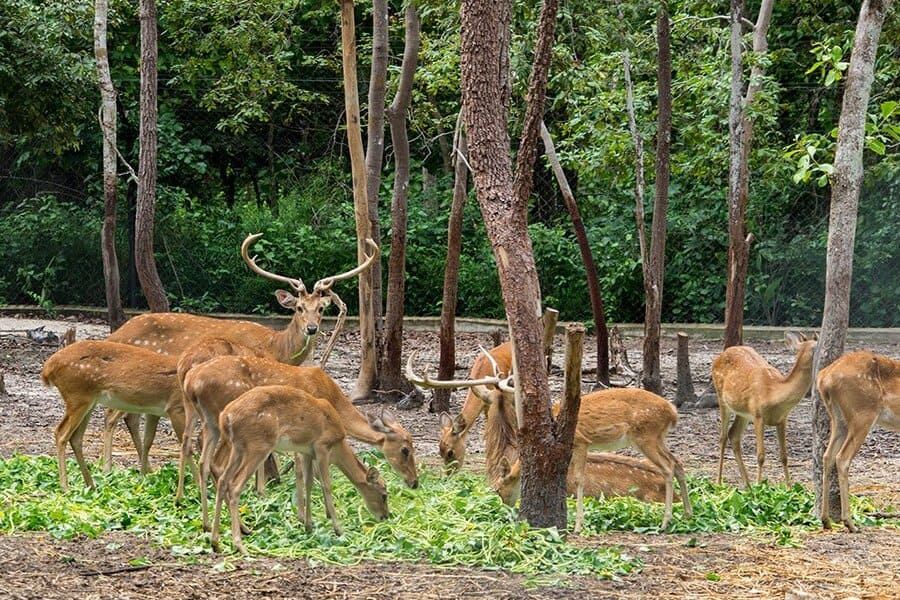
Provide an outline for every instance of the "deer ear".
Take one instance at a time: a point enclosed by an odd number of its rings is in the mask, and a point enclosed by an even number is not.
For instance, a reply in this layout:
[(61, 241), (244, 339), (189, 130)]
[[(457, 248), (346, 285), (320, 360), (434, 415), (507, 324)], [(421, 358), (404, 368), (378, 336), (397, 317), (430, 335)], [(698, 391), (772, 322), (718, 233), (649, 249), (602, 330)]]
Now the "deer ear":
[(453, 423), (453, 420), (450, 414), (446, 412), (441, 412), (439, 416), (439, 426), (442, 428), (451, 427)]
[(279, 304), (285, 308), (294, 309), (296, 305), (296, 298), (289, 292), (284, 290), (276, 290), (275, 294)]
[(374, 467), (369, 467), (366, 473), (366, 481), (371, 484), (377, 483), (380, 479), (380, 474), (378, 470)]
[(458, 435), (465, 431), (468, 425), (465, 420), (464, 415), (460, 414), (453, 420), (453, 432)]
[(499, 472), (501, 477), (505, 478), (510, 474), (511, 470), (511, 466), (506, 456), (502, 456), (498, 464)]
[(384, 424), (389, 427), (397, 424), (397, 420), (392, 412), (386, 409), (382, 409), (380, 417)]
[(790, 348), (796, 348), (802, 340), (803, 338), (797, 334), (792, 332), (785, 332), (785, 341), (786, 345)]
[(366, 417), (371, 427), (376, 431), (383, 434), (391, 434), (393, 431), (386, 422), (382, 415), (374, 415), (367, 412)]

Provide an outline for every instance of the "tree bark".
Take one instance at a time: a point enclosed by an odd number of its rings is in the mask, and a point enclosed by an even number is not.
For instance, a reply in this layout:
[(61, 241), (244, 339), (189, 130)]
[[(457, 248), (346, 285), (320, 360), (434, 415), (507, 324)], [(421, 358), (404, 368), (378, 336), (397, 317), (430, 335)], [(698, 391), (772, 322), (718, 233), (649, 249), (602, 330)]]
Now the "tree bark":
[[(467, 195), (468, 175), (466, 138), (462, 122), (462, 112), (458, 116), (454, 144), (455, 178), (452, 204), (448, 224), (447, 256), (445, 266), (439, 339), (440, 351), (438, 377), (445, 380), (454, 378), (456, 360), (455, 353), (455, 319), (458, 297), (458, 286), (463, 216), (463, 211)], [(434, 389), (430, 412), (438, 413), (449, 412), (451, 389)]]
[[(361, 130), (358, 89), (354, 10), (353, 0), (341, 0), (341, 18), (343, 77), (348, 144), (351, 162), (355, 222), (358, 245), (358, 262), (362, 263), (366, 257), (364, 240), (371, 235), (371, 223), (369, 217), (366, 172)], [(355, 403), (370, 398), (376, 377), (376, 361), (374, 325), (374, 311), (372, 293), (372, 273), (370, 268), (359, 274), (359, 320), (361, 351), (360, 370), (351, 398)]]
[[(365, 160), (367, 185), (368, 212), (372, 239), (381, 247), (381, 237), (379, 213), (379, 196), (384, 149), (384, 131), (389, 42), (388, 20), (389, 12), (387, 0), (373, 0), (372, 9), (373, 15), (371, 64), (368, 97), (368, 114), (367, 139)], [(373, 317), (375, 321), (376, 336), (380, 337), (382, 333), (381, 318), (383, 314), (382, 293), (382, 266), (380, 258), (372, 266)]]
[[(851, 57), (846, 79), (839, 124), (833, 176), (826, 267), (825, 296), (822, 325), (818, 342), (814, 367), (816, 373), (830, 364), (843, 353), (849, 321), (850, 297), (858, 202), (863, 176), (863, 153), (868, 103), (874, 72), (874, 66), (880, 33), (892, 0), (864, 0), (859, 14)], [(829, 439), (829, 419), (815, 386), (813, 386), (813, 479), (816, 495), (816, 515), (821, 507), (822, 494), (831, 493), (832, 519), (839, 520), (839, 503), (834, 476), (832, 490), (822, 490), (823, 454)]]
[(116, 92), (111, 76), (109, 67), (107, 37), (108, 9), (108, 0), (95, 0), (94, 45), (98, 81), (101, 97), (100, 124), (103, 137), (103, 171), (104, 215), (101, 233), (101, 248), (108, 319), (111, 333), (126, 321), (120, 291), (120, 275), (115, 242), (117, 198), (117, 181), (116, 126), (117, 122), (116, 105)]
[(585, 269), (593, 317), (596, 328), (597, 373), (597, 381), (604, 386), (609, 387), (609, 337), (596, 265), (592, 254), (584, 225), (575, 199), (559, 160), (547, 126), (542, 121), (541, 126), (541, 136), (545, 149), (545, 153), (555, 175), (563, 197), (564, 202), (571, 219), (582, 259)]
[(138, 277), (151, 312), (168, 312), (170, 306), (157, 270), (153, 249), (157, 172), (157, 16), (155, 0), (139, 0), (140, 18), (141, 59), (140, 70), (140, 104), (138, 192), (135, 227), (135, 258)]
[(649, 281), (645, 280), (645, 333), (643, 345), (643, 364), (642, 385), (646, 390), (659, 394), (663, 393), (660, 366), (660, 338), (667, 221), (667, 211), (670, 168), (670, 143), (672, 106), (670, 32), (667, 1), (662, 1), (660, 5), (657, 18), (658, 66), (658, 108), (655, 191), (649, 257)]
[[(740, 21), (743, 5), (742, 0), (737, 8), (732, 4), (732, 82), (729, 121), (730, 136), (736, 136), (738, 140), (731, 139), (729, 179), (729, 234), (728, 269), (724, 331), (724, 347), (742, 344), (742, 329), (750, 244), (754, 236), (746, 233), (746, 211), (749, 193), (749, 157), (753, 133), (753, 123), (747, 112), (761, 87), (761, 78), (764, 72), (758, 60), (753, 65), (747, 90), (742, 103), (740, 98), (742, 83), (741, 26)], [(767, 51), (767, 33), (771, 19), (774, 0), (763, 0), (754, 30), (753, 52), (762, 55)], [(736, 175), (737, 181), (731, 181)]]
[(382, 389), (400, 390), (403, 395), (416, 390), (403, 376), (401, 366), (403, 323), (405, 292), (405, 277), (407, 230), (407, 212), (410, 171), (410, 155), (406, 119), (411, 99), (411, 92), (420, 42), (420, 23), (415, 4), (411, 0), (405, 8), (405, 46), (399, 84), (393, 100), (387, 111), (395, 160), (395, 170), (391, 212), (392, 224), (386, 314), (384, 333), (384, 351), (379, 375)]

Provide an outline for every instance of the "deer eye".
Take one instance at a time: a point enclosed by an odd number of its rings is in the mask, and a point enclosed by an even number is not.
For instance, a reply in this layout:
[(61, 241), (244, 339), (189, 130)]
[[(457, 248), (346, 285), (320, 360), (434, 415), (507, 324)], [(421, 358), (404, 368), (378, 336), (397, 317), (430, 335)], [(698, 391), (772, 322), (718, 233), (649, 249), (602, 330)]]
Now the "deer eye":
[(408, 447), (403, 447), (401, 451), (402, 455), (405, 457), (409, 457), (410, 453), (410, 451)]

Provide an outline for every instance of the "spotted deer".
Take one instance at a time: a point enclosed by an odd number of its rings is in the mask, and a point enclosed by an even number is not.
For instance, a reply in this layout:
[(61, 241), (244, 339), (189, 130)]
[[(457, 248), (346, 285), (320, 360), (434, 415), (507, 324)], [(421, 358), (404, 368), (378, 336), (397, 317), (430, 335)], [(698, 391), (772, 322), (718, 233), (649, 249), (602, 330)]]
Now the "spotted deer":
[[(812, 383), (812, 368), (816, 341), (794, 333), (786, 333), (786, 344), (797, 352), (795, 364), (787, 377), (773, 367), (750, 346), (733, 346), (724, 350), (712, 363), (712, 381), (718, 397), (720, 413), (719, 457), (717, 481), (721, 484), (726, 443), (730, 439), (735, 458), (745, 485), (749, 488), (750, 480), (742, 458), (741, 437), (749, 422), (753, 421), (756, 440), (757, 462), (757, 484), (762, 481), (765, 452), (763, 433), (764, 426), (775, 426), (780, 448), (780, 457), (786, 484), (790, 485), (785, 434), (787, 418), (790, 412), (810, 390)], [(728, 428), (733, 415), (734, 419)]]
[(165, 414), (169, 417), (176, 435), (181, 439), (184, 429), (184, 413), (181, 389), (176, 378), (176, 357), (163, 355), (135, 346), (106, 341), (85, 340), (67, 346), (55, 353), (46, 361), (41, 373), (41, 379), (47, 385), (56, 387), (64, 401), (64, 416), (56, 428), (55, 435), (60, 483), (63, 490), (68, 491), (65, 452), (66, 444), (71, 445), (86, 484), (90, 487), (94, 485), (82, 453), (83, 436), (92, 410), (97, 404), (126, 412), (146, 415), (146, 432), (140, 453), (142, 474), (149, 471), (149, 448), (153, 440), (159, 418)]
[(242, 541), (239, 502), (241, 493), (248, 478), (271, 452), (295, 452), (295, 500), (299, 519), (302, 515), (307, 532), (312, 528), (310, 495), (313, 481), (313, 464), (321, 482), (326, 510), (337, 536), (343, 533), (334, 507), (331, 490), (330, 465), (335, 464), (358, 490), (369, 510), (380, 520), (388, 518), (386, 485), (376, 469), (364, 467), (346, 441), (346, 433), (339, 414), (329, 401), (317, 398), (303, 390), (287, 386), (273, 385), (257, 387), (245, 392), (224, 408), (219, 417), (219, 426), (223, 435), (223, 445), (227, 458), (222, 472), (218, 479), (211, 539), (212, 546), (218, 553), (220, 515), (223, 502), (228, 504), (233, 541), (236, 548), (244, 554), (249, 554)]
[[(823, 462), (821, 516), (823, 527), (830, 528), (830, 514), (829, 497), (831, 470), (836, 469), (840, 493), (841, 520), (850, 532), (859, 531), (851, 517), (849, 507), (849, 471), (850, 465), (872, 427), (876, 424), (900, 432), (900, 361), (864, 350), (845, 354), (820, 371), (816, 383), (819, 395), (830, 417), (831, 431)], [(840, 427), (840, 420), (845, 424), (846, 428)]]

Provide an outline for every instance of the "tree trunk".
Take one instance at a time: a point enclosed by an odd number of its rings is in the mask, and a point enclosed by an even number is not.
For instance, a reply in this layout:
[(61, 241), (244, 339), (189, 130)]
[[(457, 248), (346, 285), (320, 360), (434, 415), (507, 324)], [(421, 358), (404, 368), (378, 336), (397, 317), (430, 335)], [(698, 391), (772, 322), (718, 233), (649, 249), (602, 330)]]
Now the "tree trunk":
[[(858, 202), (863, 175), (863, 154), (866, 118), (879, 36), (892, 0), (864, 0), (859, 14), (849, 68), (847, 74), (839, 124), (833, 176), (826, 268), (825, 297), (822, 326), (817, 346), (815, 372), (829, 365), (843, 353), (849, 319), (850, 297)], [(813, 385), (813, 479), (816, 495), (816, 514), (818, 514), (823, 493), (831, 493), (832, 518), (837, 521), (840, 504), (836, 490), (836, 478), (832, 476), (832, 490), (822, 490), (822, 457), (829, 438), (829, 418), (818, 394), (818, 390)]]
[[(381, 237), (379, 213), (379, 196), (384, 149), (384, 131), (389, 42), (388, 20), (389, 12), (387, 0), (373, 0), (372, 9), (373, 15), (371, 64), (368, 97), (368, 118), (365, 163), (367, 181), (366, 186), (371, 237), (381, 247)], [(373, 315), (377, 338), (383, 336), (381, 319), (383, 314), (382, 266), (379, 258), (372, 266), (372, 291)]]
[(414, 2), (408, 2), (405, 11), (405, 46), (399, 84), (394, 99), (387, 111), (395, 160), (395, 171), (391, 212), (392, 222), (386, 318), (384, 333), (385, 343), (380, 372), (381, 389), (400, 390), (404, 395), (416, 389), (402, 375), (401, 363), (405, 286), (405, 276), (407, 233), (407, 211), (410, 168), (409, 143), (406, 124), (406, 115), (410, 104), (413, 79), (415, 73), (420, 40), (420, 23)]
[(103, 138), (103, 169), (104, 215), (101, 237), (101, 247), (106, 297), (110, 330), (114, 331), (126, 321), (120, 291), (120, 275), (115, 243), (117, 196), (116, 113), (116, 92), (110, 74), (107, 41), (108, 0), (96, 0), (95, 5), (94, 36), (94, 44), (98, 81), (101, 97), (100, 125)]
[(157, 14), (155, 0), (139, 0), (140, 18), (141, 59), (140, 70), (140, 117), (139, 138), (140, 142), (135, 237), (135, 259), (138, 277), (151, 312), (169, 312), (169, 302), (158, 274), (153, 250), (157, 171)]
[[(458, 286), (463, 216), (463, 211), (467, 195), (468, 175), (466, 138), (462, 122), (462, 112), (458, 116), (454, 144), (455, 178), (452, 203), (448, 226), (447, 256), (445, 266), (439, 341), (440, 351), (438, 377), (445, 380), (454, 378), (456, 360), (455, 353), (455, 319), (458, 297)], [(430, 412), (438, 413), (449, 412), (451, 389), (434, 389)]]
[[(742, 344), (742, 328), (750, 245), (754, 236), (746, 234), (746, 213), (749, 191), (749, 157), (753, 133), (753, 124), (747, 113), (761, 87), (762, 68), (758, 59), (753, 65), (746, 94), (742, 103), (740, 97), (742, 85), (741, 20), (743, 1), (732, 5), (732, 82), (729, 115), (729, 126), (731, 139), (730, 152), (731, 165), (729, 171), (729, 242), (724, 333), (724, 347)], [(774, 0), (763, 0), (754, 30), (753, 51), (757, 54), (764, 54), (767, 50), (767, 36)]]
[[(362, 142), (358, 91), (354, 8), (353, 0), (341, 0), (341, 17), (343, 76), (348, 143), (350, 153), (357, 239), (358, 243), (358, 262), (362, 263), (366, 259), (364, 239), (371, 237), (364, 152)], [(359, 274), (359, 320), (361, 351), (360, 371), (351, 397), (352, 401), (362, 401), (370, 397), (376, 377), (376, 360), (374, 326), (374, 311), (372, 293), (372, 273), (370, 268)]]
[(672, 106), (671, 74), (670, 30), (667, 1), (660, 2), (657, 21), (658, 65), (658, 112), (655, 192), (649, 256), (649, 281), (645, 279), (645, 333), (643, 345), (643, 366), (642, 385), (646, 390), (659, 394), (663, 393), (660, 366), (660, 337), (666, 238), (668, 193), (670, 166), (669, 162)]
[(572, 222), (586, 274), (592, 311), (596, 329), (597, 373), (597, 381), (605, 387), (609, 387), (609, 337), (596, 265), (592, 254), (584, 225), (575, 199), (557, 155), (549, 131), (542, 121), (541, 126), (541, 135), (546, 155), (555, 175)]

